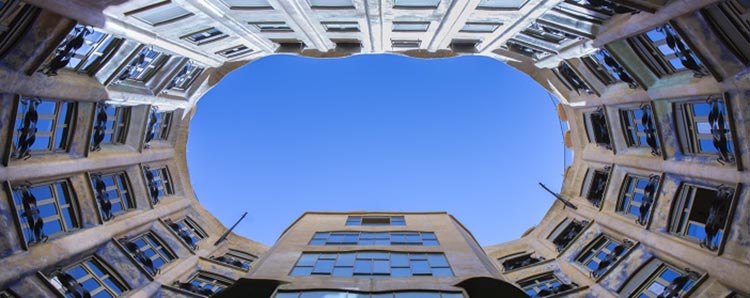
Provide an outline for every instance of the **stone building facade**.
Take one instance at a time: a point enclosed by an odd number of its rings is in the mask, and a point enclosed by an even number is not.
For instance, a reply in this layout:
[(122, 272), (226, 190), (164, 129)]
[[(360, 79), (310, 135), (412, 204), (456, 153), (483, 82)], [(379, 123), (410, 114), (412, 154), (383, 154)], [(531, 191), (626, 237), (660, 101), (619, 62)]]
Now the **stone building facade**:
[[(345, 290), (358, 295), (410, 296), (403, 291), (431, 290), (444, 297), (472, 294), (457, 282), (483, 277), (499, 286), (513, 284), (531, 296), (602, 297), (745, 297), (750, 295), (750, 194), (746, 167), (750, 162), (750, 6), (745, 0), (382, 0), (104, 0), (0, 0), (0, 180), (3, 184), (0, 199), (0, 297), (117, 297), (191, 297), (212, 295), (238, 281), (224, 296), (265, 279), (282, 298), (323, 285), (326, 290)], [(566, 124), (565, 143), (575, 156), (566, 171), (560, 197), (538, 225), (517, 240), (480, 249), (460, 223), (443, 213), (407, 214), (304, 214), (272, 248), (230, 233), (201, 206), (193, 192), (185, 159), (189, 122), (198, 100), (230, 71), (263, 57), (280, 53), (313, 57), (339, 57), (363, 53), (389, 53), (424, 58), (481, 55), (503, 61), (531, 77), (559, 99), (559, 118)], [(389, 250), (389, 261), (418, 253), (416, 264), (433, 257), (440, 266), (428, 266), (432, 277), (344, 278), (297, 276), (313, 268), (302, 262), (325, 250), (350, 259), (353, 251), (380, 252), (368, 259), (372, 266)], [(440, 245), (428, 248), (413, 244), (360, 247), (310, 244), (322, 233), (349, 232), (418, 232), (424, 245), (424, 233), (433, 233)], [(346, 227), (347, 218), (359, 216), (405, 217), (405, 228)], [(436, 217), (434, 226), (423, 224), (424, 217)]]

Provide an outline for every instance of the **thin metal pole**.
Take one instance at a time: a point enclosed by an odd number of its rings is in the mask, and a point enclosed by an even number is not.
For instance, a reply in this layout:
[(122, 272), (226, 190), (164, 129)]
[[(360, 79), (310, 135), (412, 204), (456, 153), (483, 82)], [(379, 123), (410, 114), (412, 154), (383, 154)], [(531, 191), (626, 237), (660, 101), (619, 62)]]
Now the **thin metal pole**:
[(577, 206), (576, 206), (569, 201), (565, 199), (558, 194), (554, 192), (540, 182), (539, 181), (539, 185), (543, 188), (548, 192), (554, 196), (557, 200), (559, 200), (566, 206), (577, 210)]
[(226, 240), (227, 237), (240, 222), (241, 221), (244, 219), (248, 212), (244, 212), (240, 219), (239, 219), (234, 223), (230, 229), (229, 229), (223, 234), (221, 236), (214, 244), (215, 246)]

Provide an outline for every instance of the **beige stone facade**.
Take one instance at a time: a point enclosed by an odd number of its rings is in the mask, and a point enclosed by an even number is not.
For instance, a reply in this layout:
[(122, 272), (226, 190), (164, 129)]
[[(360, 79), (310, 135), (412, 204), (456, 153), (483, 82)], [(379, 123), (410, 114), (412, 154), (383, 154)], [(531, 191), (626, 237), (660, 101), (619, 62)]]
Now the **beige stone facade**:
[[(124, 296), (131, 297), (192, 297), (212, 295), (237, 281), (223, 296), (258, 289), (264, 280), (278, 298), (315, 296), (314, 290), (338, 291), (337, 297), (414, 297), (480, 297), (468, 283), (502, 287), (512, 284), (529, 294), (550, 297), (746, 297), (750, 295), (750, 194), (747, 167), (750, 161), (750, 8), (744, 0), (450, 0), (306, 0), (76, 0), (0, 0), (0, 182), (0, 269), (0, 297)], [(481, 54), (507, 63), (528, 75), (558, 98), (560, 118), (567, 128), (565, 143), (575, 156), (566, 171), (560, 198), (540, 223), (516, 241), (480, 248), (469, 232), (447, 213), (305, 213), (270, 248), (231, 233), (222, 241), (226, 228), (202, 207), (193, 193), (185, 158), (189, 122), (199, 99), (229, 72), (259, 58), (280, 53), (316, 57), (339, 57), (356, 54), (389, 53), (425, 58)], [(387, 232), (390, 240), (419, 235), (422, 243), (310, 245), (318, 234)], [(346, 225), (350, 216), (404, 216), (405, 225)], [(340, 265), (334, 277), (331, 255), (370, 264), (372, 271), (354, 276), (355, 265)], [(377, 267), (406, 256), (409, 264)], [(303, 263), (313, 255), (320, 266)]]

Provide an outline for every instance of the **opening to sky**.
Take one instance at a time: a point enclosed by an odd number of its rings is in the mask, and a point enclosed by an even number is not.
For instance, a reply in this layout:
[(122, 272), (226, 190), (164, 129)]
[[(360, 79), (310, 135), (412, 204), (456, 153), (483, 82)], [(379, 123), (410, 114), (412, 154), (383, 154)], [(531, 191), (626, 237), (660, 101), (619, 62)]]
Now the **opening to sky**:
[(230, 226), (247, 210), (249, 215), (235, 230), (238, 234), (271, 246), (285, 229), (305, 211), (447, 211), (464, 224), (483, 246), (514, 240), (540, 221), (555, 199), (536, 184), (541, 181), (557, 192), (562, 184), (564, 152), (560, 126), (555, 106), (546, 91), (523, 73), (490, 58), (477, 56), (426, 60), (390, 55), (363, 55), (339, 59), (318, 59), (282, 55), (263, 58), (231, 73), (200, 100), (190, 130), (187, 155), (192, 183), (202, 204), (225, 225)]

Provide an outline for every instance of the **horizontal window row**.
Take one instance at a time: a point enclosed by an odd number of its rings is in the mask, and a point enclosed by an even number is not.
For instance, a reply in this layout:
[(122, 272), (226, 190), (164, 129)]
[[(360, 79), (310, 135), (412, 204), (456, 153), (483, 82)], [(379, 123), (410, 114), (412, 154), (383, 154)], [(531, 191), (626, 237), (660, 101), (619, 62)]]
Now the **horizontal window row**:
[[(16, 184), (10, 183), (13, 206), (25, 245), (31, 246), (45, 241), (51, 236), (82, 228), (78, 199), (70, 180), (64, 179), (46, 182)], [(89, 173), (89, 177), (96, 205), (99, 209), (98, 214), (103, 222), (109, 221), (114, 217), (136, 208), (136, 201), (132, 193), (132, 186), (128, 177), (124, 171), (103, 173)], [(170, 180), (167, 167), (162, 167), (154, 170), (163, 173), (165, 179)], [(170, 187), (161, 192), (156, 196), (174, 195), (174, 190)], [(160, 181), (154, 183), (163, 187), (167, 185)]]
[(286, 291), (282, 292), (277, 292), (274, 296), (274, 298), (330, 298), (334, 297), (339, 298), (463, 298), (464, 294), (458, 293), (430, 291), (410, 291), (388, 292), (367, 293), (363, 292), (339, 291)]
[(303, 253), (289, 275), (294, 276), (303, 276), (320, 275), (338, 277), (363, 277), (367, 278), (429, 276), (453, 276), (453, 273), (444, 255), (440, 253), (405, 253), (374, 251), (362, 251), (360, 252), (332, 253)]
[(313, 237), (309, 244), (310, 245), (400, 245), (434, 246), (439, 245), (438, 241), (434, 233), (430, 232), (317, 232)]
[(402, 226), (406, 225), (404, 216), (350, 216), (347, 218), (346, 225), (349, 226)]
[[(720, 184), (691, 182), (680, 182), (674, 199), (669, 207), (670, 213), (667, 229), (671, 234), (690, 240), (712, 251), (716, 251), (724, 242), (726, 230), (729, 230), (730, 220), (729, 215), (739, 193), (737, 187)], [(658, 193), (659, 185), (663, 183), (661, 175), (653, 174), (649, 176), (632, 174), (626, 174), (621, 186), (615, 207), (616, 212), (634, 220), (636, 224), (647, 226), (653, 213)], [(605, 170), (589, 169), (581, 193), (599, 209), (604, 199), (609, 180), (611, 170), (608, 166)]]
[[(734, 140), (733, 123), (730, 122), (730, 109), (725, 98), (719, 95), (714, 95), (704, 98), (694, 98), (674, 101), (671, 106), (674, 117), (674, 128), (682, 156), (701, 158), (714, 158), (719, 164), (736, 164), (736, 154)], [(620, 120), (622, 136), (629, 148), (642, 148), (648, 150), (655, 156), (663, 156), (664, 154), (660, 140), (658, 127), (652, 106), (645, 102), (642, 106), (621, 108), (617, 109), (617, 116)], [(612, 126), (607, 115), (607, 111), (603, 106), (594, 111), (583, 113), (583, 121), (589, 142), (609, 149), (613, 149), (611, 130)]]
[[(80, 133), (75, 130), (83, 126), (75, 122), (78, 112), (78, 103), (58, 100), (35, 98), (20, 96), (15, 113), (15, 120), (10, 157), (15, 160), (23, 160), (39, 155), (54, 153), (64, 153), (69, 151), (71, 142), (75, 133)], [(95, 114), (91, 123), (92, 130), (90, 138), (89, 152), (95, 152), (101, 150), (103, 146), (115, 146), (127, 144), (131, 125), (132, 107), (101, 103), (96, 103)], [(167, 141), (169, 136), (172, 125), (174, 111), (159, 111), (154, 107), (148, 111), (148, 120), (144, 140), (144, 148), (150, 148), (152, 141), (157, 140)]]

